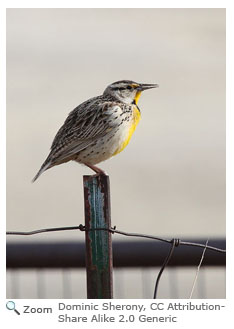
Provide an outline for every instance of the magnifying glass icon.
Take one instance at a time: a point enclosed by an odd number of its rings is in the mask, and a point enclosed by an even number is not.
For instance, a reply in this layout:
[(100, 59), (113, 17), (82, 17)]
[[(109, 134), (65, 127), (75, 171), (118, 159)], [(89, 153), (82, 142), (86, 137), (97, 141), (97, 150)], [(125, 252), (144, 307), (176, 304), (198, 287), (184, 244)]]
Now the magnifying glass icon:
[(20, 314), (20, 313), (17, 309), (16, 311), (15, 304), (13, 301), (8, 301), (6, 304), (6, 308), (9, 310), (14, 310), (16, 314), (17, 313), (19, 316)]

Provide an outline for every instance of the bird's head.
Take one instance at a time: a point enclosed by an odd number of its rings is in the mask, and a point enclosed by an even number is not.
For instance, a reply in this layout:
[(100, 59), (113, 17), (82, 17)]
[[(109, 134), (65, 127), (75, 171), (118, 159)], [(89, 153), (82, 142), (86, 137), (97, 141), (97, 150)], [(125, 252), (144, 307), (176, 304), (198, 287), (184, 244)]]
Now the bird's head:
[(105, 90), (103, 94), (106, 95), (110, 95), (116, 99), (124, 103), (129, 104), (137, 104), (137, 103), (142, 92), (143, 91), (151, 88), (155, 88), (159, 86), (156, 84), (149, 84), (137, 83), (133, 81), (127, 80), (122, 80), (113, 83), (108, 86)]

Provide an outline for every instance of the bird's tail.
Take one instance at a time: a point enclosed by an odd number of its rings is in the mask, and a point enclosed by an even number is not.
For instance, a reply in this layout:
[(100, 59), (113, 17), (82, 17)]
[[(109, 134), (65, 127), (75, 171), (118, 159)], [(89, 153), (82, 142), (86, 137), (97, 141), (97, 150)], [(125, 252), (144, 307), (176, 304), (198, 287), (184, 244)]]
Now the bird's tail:
[(50, 159), (46, 159), (46, 160), (42, 165), (40, 169), (33, 179), (32, 178), (32, 182), (35, 182), (38, 178), (45, 170), (49, 169), (51, 165), (51, 161), (48, 160)]

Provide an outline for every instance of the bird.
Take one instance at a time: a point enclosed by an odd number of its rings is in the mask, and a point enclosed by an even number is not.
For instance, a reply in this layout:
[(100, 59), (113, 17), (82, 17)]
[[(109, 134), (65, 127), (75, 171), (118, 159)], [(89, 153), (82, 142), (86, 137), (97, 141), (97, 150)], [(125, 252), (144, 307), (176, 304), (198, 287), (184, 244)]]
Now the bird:
[(158, 87), (158, 84), (151, 84), (139, 83), (129, 80), (121, 80), (113, 83), (107, 86), (102, 95), (91, 98), (77, 106), (75, 109), (70, 112), (64, 123), (58, 131), (52, 143), (49, 155), (32, 181), (36, 181), (41, 174), (48, 169), (72, 160), (85, 165), (91, 169), (97, 174), (106, 174), (103, 170), (95, 165), (106, 160), (119, 153), (127, 146), (138, 124), (141, 117), (141, 111), (138, 106), (138, 102), (142, 92), (149, 89)]

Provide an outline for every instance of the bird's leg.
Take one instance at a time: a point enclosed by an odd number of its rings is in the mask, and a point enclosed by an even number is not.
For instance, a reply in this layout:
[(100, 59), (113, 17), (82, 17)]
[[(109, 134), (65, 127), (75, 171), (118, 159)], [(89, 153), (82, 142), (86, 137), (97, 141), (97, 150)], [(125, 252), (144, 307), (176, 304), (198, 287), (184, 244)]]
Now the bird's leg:
[(106, 175), (105, 171), (104, 171), (101, 169), (93, 165), (87, 164), (89, 163), (83, 163), (91, 169), (98, 174), (101, 174)]

